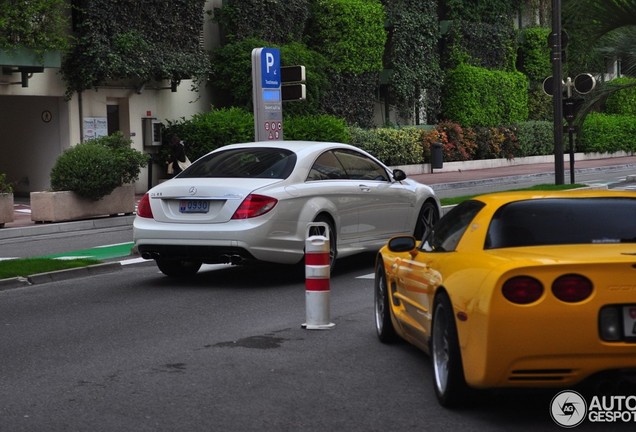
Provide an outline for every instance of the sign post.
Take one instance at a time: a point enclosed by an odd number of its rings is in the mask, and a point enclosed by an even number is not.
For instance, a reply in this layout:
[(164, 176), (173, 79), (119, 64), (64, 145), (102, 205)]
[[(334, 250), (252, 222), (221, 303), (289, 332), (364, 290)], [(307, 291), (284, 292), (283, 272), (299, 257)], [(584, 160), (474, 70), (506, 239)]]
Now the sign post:
[(254, 117), (255, 125), (255, 141), (283, 140), (282, 94), (281, 89), (280, 54), (279, 48), (255, 48), (252, 52), (252, 72)]

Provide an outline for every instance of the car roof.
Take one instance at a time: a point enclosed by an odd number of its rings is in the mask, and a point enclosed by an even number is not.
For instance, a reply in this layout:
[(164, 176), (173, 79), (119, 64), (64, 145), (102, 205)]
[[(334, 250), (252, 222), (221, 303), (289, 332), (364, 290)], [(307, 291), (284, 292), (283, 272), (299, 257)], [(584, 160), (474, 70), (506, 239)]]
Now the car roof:
[(473, 199), (483, 202), (488, 205), (500, 206), (507, 203), (515, 201), (535, 199), (564, 198), (627, 198), (636, 199), (636, 192), (630, 191), (625, 191), (601, 189), (581, 188), (574, 189), (555, 191), (528, 190), (524, 191), (517, 191), (497, 192), (477, 196)]
[(216, 150), (235, 148), (249, 148), (261, 146), (264, 147), (287, 149), (296, 152), (320, 150), (323, 150), (331, 148), (348, 148), (356, 150), (362, 150), (354, 146), (348, 144), (333, 142), (312, 141), (290, 140), (289, 141), (283, 140), (277, 141), (268, 141), (250, 142), (231, 144), (221, 147)]

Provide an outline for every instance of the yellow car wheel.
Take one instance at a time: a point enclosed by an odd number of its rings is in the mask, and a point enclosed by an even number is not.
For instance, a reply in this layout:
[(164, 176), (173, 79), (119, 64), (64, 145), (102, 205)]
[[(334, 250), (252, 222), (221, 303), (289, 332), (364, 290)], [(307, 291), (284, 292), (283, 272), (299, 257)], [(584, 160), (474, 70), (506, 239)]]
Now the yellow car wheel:
[(388, 288), (384, 264), (380, 258), (377, 260), (374, 283), (374, 294), (375, 322), (377, 334), (381, 342), (386, 343), (390, 343), (397, 340), (397, 336), (391, 320), (391, 314)]
[(441, 405), (447, 407), (456, 407), (462, 405), (467, 396), (468, 388), (466, 384), (463, 369), (452, 305), (448, 296), (444, 293), (440, 293), (436, 298), (432, 325), (431, 350), (436, 395)]

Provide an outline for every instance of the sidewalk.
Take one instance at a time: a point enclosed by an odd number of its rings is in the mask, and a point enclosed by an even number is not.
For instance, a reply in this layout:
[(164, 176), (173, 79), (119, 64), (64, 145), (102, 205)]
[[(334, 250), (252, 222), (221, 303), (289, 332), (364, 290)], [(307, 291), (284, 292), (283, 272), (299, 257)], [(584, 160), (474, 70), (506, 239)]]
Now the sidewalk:
[[(554, 174), (554, 163), (535, 163), (533, 164), (511, 164), (503, 167), (474, 169), (436, 170), (432, 173), (409, 175), (409, 177), (425, 184), (431, 185), (435, 190), (450, 189), (468, 184), (483, 184), (523, 177), (536, 176), (548, 176)], [(29, 197), (15, 197), (15, 210), (13, 222), (6, 223), (4, 228), (0, 228), (0, 239), (12, 238), (35, 235), (131, 225), (135, 216), (125, 216), (105, 217), (80, 221), (57, 223), (38, 223), (31, 221)], [(575, 162), (575, 172), (580, 172), (592, 170), (608, 170), (629, 167), (633, 166), (636, 176), (636, 156), (626, 156), (597, 159), (580, 160)], [(569, 180), (569, 163), (566, 156), (565, 167), (565, 178)], [(142, 196), (136, 196), (137, 202)]]
[[(511, 165), (503, 167), (466, 170), (458, 170), (446, 172), (436, 171), (426, 174), (410, 175), (409, 177), (422, 183), (430, 185), (436, 190), (450, 188), (466, 183), (486, 183), (503, 179), (512, 179), (516, 177), (541, 176), (554, 175), (555, 169), (554, 163), (538, 163), (534, 164), (527, 164)], [(623, 157), (614, 157), (599, 159), (576, 160), (574, 166), (575, 173), (596, 170), (608, 170), (634, 167), (634, 172), (636, 176), (636, 156), (627, 156)], [(566, 182), (569, 181), (569, 162), (566, 154), (566, 160), (564, 164)]]

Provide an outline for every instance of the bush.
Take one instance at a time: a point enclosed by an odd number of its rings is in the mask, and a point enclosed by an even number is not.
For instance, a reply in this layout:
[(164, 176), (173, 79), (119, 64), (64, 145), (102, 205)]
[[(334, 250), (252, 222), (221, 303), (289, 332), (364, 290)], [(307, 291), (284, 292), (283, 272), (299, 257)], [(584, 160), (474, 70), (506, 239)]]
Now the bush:
[(493, 71), (463, 64), (448, 72), (444, 93), (443, 117), (464, 126), (498, 126), (527, 120), (528, 114), (528, 82), (526, 77), (518, 72), (511, 72)]
[(541, 86), (529, 90), (528, 99), (528, 120), (541, 121), (553, 121), (553, 98), (544, 92)]
[(597, 113), (592, 113), (587, 116), (581, 129), (578, 141), (579, 150), (589, 153), (591, 152), (610, 153), (621, 151), (632, 152), (636, 151), (636, 142), (633, 137), (636, 136), (636, 116), (628, 115), (613, 115)]
[(147, 157), (142, 153), (129, 147), (132, 140), (124, 138), (120, 131), (110, 136), (97, 138), (77, 145), (66, 150), (58, 158), (51, 172), (51, 186), (54, 191), (70, 190), (84, 198), (92, 200), (98, 200), (112, 192), (116, 188), (137, 179), (141, 168), (147, 165)]
[(344, 120), (330, 115), (318, 115), (312, 116), (309, 115), (305, 116), (295, 116), (285, 117), (284, 122), (284, 140), (304, 140), (349, 143), (351, 139), (350, 133)]
[(491, 159), (500, 158), (513, 159), (519, 152), (519, 143), (514, 130), (506, 127), (477, 127), (475, 130), (475, 140), (477, 144), (477, 148), (475, 154), (475, 159)]
[(404, 128), (400, 129), (382, 128), (369, 130), (365, 130), (355, 127), (351, 129), (352, 139), (352, 144), (372, 154), (386, 164), (391, 166), (422, 163), (422, 130), (415, 128)]
[(445, 134), (446, 139), (441, 142), (444, 144), (444, 160), (449, 161), (460, 161), (473, 160), (477, 150), (476, 133), (470, 128), (462, 128), (459, 124), (451, 122), (442, 122), (437, 127), (440, 132)]
[(193, 161), (215, 149), (228, 144), (253, 141), (255, 136), (253, 114), (239, 108), (224, 108), (196, 114), (189, 120), (182, 119), (174, 122), (169, 121), (164, 134), (164, 142), (160, 153), (165, 157), (170, 153), (168, 138), (174, 134), (184, 141), (186, 153), (189, 159)]
[(12, 193), (13, 191), (13, 185), (9, 182), (7, 181), (5, 173), (0, 173), (0, 193)]
[(545, 78), (552, 75), (552, 67), (550, 59), (550, 47), (546, 42), (551, 32), (550, 28), (538, 27), (531, 27), (521, 30), (521, 41), (519, 49), (519, 58), (517, 59), (518, 69), (527, 75), (531, 83), (542, 83)]
[(514, 126), (519, 144), (519, 151), (517, 155), (521, 157), (541, 155), (549, 155), (554, 153), (554, 126), (552, 122), (546, 121), (528, 121), (515, 124)]
[(608, 85), (608, 87), (623, 86), (632, 86), (612, 92), (608, 97), (606, 101), (605, 110), (606, 114), (632, 115), (636, 115), (636, 79), (624, 77), (612, 80)]

